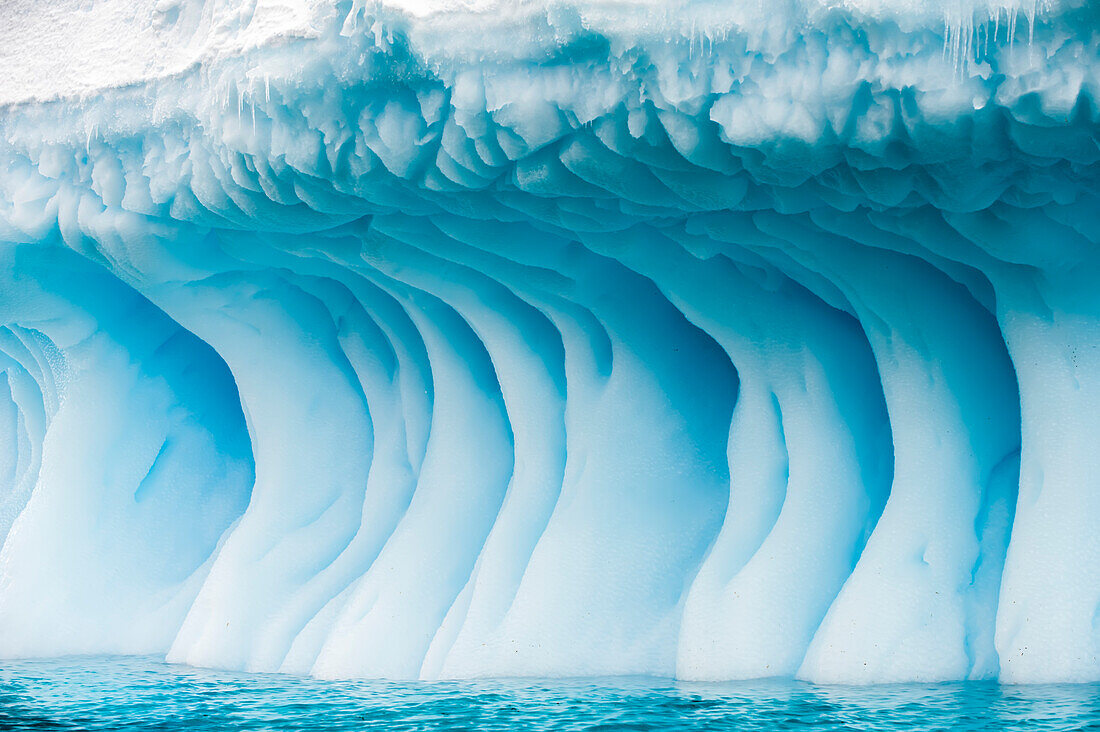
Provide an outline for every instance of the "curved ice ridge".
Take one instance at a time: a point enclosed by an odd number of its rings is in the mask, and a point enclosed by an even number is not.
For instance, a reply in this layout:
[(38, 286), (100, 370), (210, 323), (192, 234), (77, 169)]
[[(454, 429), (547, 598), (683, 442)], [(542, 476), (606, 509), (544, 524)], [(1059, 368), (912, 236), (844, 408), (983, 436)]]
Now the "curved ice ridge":
[[(793, 674), (824, 683), (1000, 677), (1004, 681), (1100, 680), (1100, 5), (950, 4), (892, 14), (876, 4), (600, 4), (412, 6), (162, 1), (142, 10), (117, 2), (77, 4), (67, 16), (10, 3), (0, 133), (0, 655), (155, 652), (191, 664), (340, 676), (425, 677), (644, 673), (710, 680)], [(114, 42), (135, 64), (83, 80), (54, 58), (93, 59)]]

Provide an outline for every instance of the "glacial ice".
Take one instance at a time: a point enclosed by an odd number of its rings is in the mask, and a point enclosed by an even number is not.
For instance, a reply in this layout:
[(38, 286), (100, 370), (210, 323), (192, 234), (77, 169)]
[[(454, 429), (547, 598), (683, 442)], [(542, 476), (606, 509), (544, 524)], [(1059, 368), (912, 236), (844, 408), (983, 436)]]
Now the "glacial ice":
[(0, 657), (145, 652), (196, 665), (341, 677), (650, 674), (705, 680), (790, 675), (824, 683), (997, 678), (1007, 682), (1100, 681), (1100, 5), (1082, 0), (667, 0), (339, 0), (12, 0), (0, 8)]

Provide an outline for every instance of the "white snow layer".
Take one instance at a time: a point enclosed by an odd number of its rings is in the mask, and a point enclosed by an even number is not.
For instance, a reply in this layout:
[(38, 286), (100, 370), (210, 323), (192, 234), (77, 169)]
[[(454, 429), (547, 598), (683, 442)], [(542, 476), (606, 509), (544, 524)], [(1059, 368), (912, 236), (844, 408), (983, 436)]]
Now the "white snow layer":
[(0, 10), (0, 656), (154, 652), (190, 664), (335, 677), (652, 674), (711, 680), (791, 674), (823, 683), (992, 678), (1015, 682), (1100, 681), (1100, 7), (1096, 3), (859, 2), (411, 2), (14, 0)]

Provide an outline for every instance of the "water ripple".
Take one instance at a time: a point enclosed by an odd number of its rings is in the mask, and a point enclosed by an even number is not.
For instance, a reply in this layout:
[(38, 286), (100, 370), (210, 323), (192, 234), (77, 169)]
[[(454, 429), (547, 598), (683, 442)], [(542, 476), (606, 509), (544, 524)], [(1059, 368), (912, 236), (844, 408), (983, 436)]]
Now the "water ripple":
[(96, 657), (37, 661), (7, 661), (0, 664), (0, 730), (365, 730), (586, 730), (615, 731), (638, 730), (905, 730), (909, 732), (996, 730), (1100, 730), (1100, 684), (1076, 685), (1006, 686), (990, 682), (854, 687), (822, 686), (787, 680), (702, 684), (643, 678), (475, 680), (436, 682), (352, 681), (329, 682), (291, 676), (233, 673), (171, 665), (149, 658)]

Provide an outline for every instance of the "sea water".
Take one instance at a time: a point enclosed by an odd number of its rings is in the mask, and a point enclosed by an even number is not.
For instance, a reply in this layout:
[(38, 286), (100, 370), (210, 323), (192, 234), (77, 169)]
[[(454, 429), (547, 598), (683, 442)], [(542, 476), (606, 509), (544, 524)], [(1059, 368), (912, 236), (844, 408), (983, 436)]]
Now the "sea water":
[(1100, 685), (1003, 685), (992, 682), (858, 686), (825, 686), (778, 679), (731, 683), (688, 683), (656, 678), (531, 679), (412, 682), (374, 681), (323, 681), (287, 675), (233, 673), (166, 664), (157, 658), (84, 657), (53, 660), (5, 661), (0, 665), (0, 729), (11, 730), (374, 730), (654, 730), (658, 729), (833, 730), (1100, 730)]

